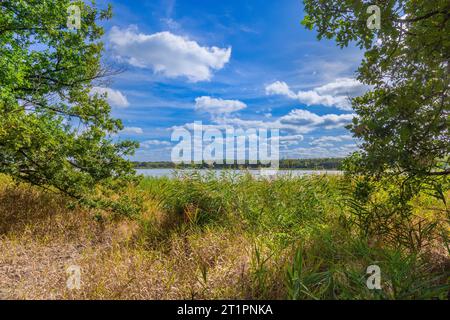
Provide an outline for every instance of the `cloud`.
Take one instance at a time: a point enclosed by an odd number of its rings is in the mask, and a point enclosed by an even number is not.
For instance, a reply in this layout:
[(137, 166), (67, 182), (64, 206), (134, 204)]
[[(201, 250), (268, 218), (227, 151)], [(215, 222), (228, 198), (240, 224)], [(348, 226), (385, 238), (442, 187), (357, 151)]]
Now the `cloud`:
[(106, 94), (108, 103), (112, 106), (115, 107), (124, 108), (129, 106), (129, 103), (125, 95), (123, 95), (120, 91), (109, 88), (101, 87), (93, 87), (91, 90), (91, 94), (97, 94), (102, 95)]
[(314, 91), (300, 91), (297, 93), (297, 97), (300, 102), (304, 103), (309, 106), (314, 105), (321, 105), (329, 107), (333, 107), (334, 106), (340, 109), (345, 110), (351, 110), (351, 106), (348, 97), (342, 96), (321, 95)]
[(319, 87), (314, 90), (321, 95), (331, 95), (336, 96), (347, 95), (352, 97), (357, 96), (363, 94), (368, 90), (368, 86), (363, 84), (356, 79), (346, 78), (340, 78), (332, 82)]
[(162, 18), (161, 20), (167, 27), (168, 28), (172, 30), (179, 30), (181, 27), (179, 23), (173, 19), (171, 18)]
[(282, 156), (288, 158), (318, 158), (337, 157), (341, 158), (345, 157), (354, 152), (358, 150), (358, 146), (355, 144), (348, 144), (336, 147), (332, 146), (326, 146), (300, 147), (288, 149), (283, 151)]
[(109, 40), (114, 50), (119, 58), (136, 67), (152, 69), (156, 73), (161, 74), (168, 78), (185, 77), (191, 82), (206, 81), (211, 80), (213, 70), (220, 70), (229, 62), (231, 55), (231, 48), (205, 47), (201, 46), (196, 42), (169, 32), (161, 32), (148, 35), (148, 34), (139, 33), (136, 26), (131, 26), (124, 30), (117, 27), (113, 27), (109, 36)]
[[(258, 120), (248, 120), (237, 117), (219, 117), (212, 119), (212, 124), (202, 124), (203, 130), (213, 129), (224, 130), (228, 128), (243, 129), (245, 130), (250, 129), (278, 129), (284, 133), (297, 134), (304, 134), (319, 129), (329, 130), (343, 127), (351, 122), (355, 114), (344, 114), (340, 115), (334, 114), (328, 114), (321, 116), (306, 110), (298, 109), (294, 109), (288, 114), (279, 118), (270, 121)], [(194, 130), (194, 123), (187, 123), (181, 126), (174, 126), (168, 129), (170, 130), (174, 130), (183, 128), (189, 130)]]
[(319, 87), (312, 89), (314, 90), (299, 91), (296, 93), (290, 89), (288, 85), (284, 82), (278, 81), (266, 86), (266, 94), (271, 95), (282, 95), (291, 99), (295, 99), (309, 106), (312, 105), (321, 105), (331, 107), (336, 107), (343, 110), (351, 110), (351, 105), (349, 98), (358, 96), (363, 94), (370, 88), (367, 86), (354, 79), (348, 78), (339, 78), (334, 81)]
[(138, 127), (125, 127), (121, 132), (121, 133), (130, 134), (143, 134), (143, 129)]
[(310, 145), (315, 145), (322, 146), (326, 144), (327, 146), (329, 145), (333, 146), (334, 145), (333, 142), (341, 142), (348, 141), (352, 141), (355, 139), (350, 135), (341, 135), (337, 136), (323, 136), (319, 138), (315, 139), (311, 142), (310, 141)]
[(267, 86), (266, 86), (265, 90), (267, 95), (283, 95), (293, 99), (297, 98), (297, 95), (292, 91), (290, 89), (286, 82), (277, 81)]
[(276, 138), (271, 138), (271, 140), (279, 140), (280, 145), (285, 146), (286, 148), (289, 146), (296, 145), (303, 141), (305, 136), (297, 134), (295, 135), (291, 135), (279, 136)]
[(207, 112), (211, 114), (225, 114), (235, 112), (246, 108), (247, 106), (246, 104), (240, 101), (236, 100), (228, 100), (218, 99), (212, 98), (208, 96), (203, 96), (195, 99), (196, 104), (195, 106), (195, 110)]
[(167, 141), (157, 140), (148, 140), (140, 143), (140, 147), (143, 148), (147, 149), (153, 146), (171, 146), (171, 143)]
[(307, 127), (311, 128), (322, 127), (326, 129), (332, 129), (336, 128), (343, 127), (351, 122), (356, 115), (354, 114), (344, 114), (340, 115), (332, 114), (328, 114), (320, 116), (309, 111), (300, 109), (296, 109), (291, 111), (288, 115), (284, 116), (279, 119), (280, 123), (285, 124)]

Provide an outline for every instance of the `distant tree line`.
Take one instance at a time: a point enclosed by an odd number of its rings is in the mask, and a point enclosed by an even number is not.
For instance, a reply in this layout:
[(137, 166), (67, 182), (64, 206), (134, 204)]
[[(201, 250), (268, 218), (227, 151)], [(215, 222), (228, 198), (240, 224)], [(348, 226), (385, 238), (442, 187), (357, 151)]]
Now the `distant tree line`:
[[(203, 169), (220, 169), (224, 168), (237, 169), (245, 168), (254, 169), (269, 167), (271, 165), (262, 164), (259, 162), (256, 164), (250, 164), (247, 162), (244, 164), (230, 163), (218, 164), (216, 163), (210, 164), (203, 162), (202, 164), (190, 163), (184, 163), (178, 164), (167, 161), (161, 161), (157, 162), (134, 162), (135, 169), (151, 169), (164, 168), (169, 169), (173, 168), (184, 169), (192, 168)], [(280, 160), (280, 169), (295, 169), (340, 170), (343, 159), (339, 158), (318, 158), (316, 159), (286, 159)]]

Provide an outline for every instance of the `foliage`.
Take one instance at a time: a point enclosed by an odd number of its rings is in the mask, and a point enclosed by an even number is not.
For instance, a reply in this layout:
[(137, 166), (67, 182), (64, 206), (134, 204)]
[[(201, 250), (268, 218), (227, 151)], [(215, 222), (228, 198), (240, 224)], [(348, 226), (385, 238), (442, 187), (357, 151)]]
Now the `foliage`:
[[(397, 242), (394, 234), (403, 235), (402, 225), (398, 224), (399, 229), (393, 228), (388, 236), (361, 233), (360, 228), (351, 221), (353, 215), (342, 201), (354, 187), (346, 185), (351, 181), (342, 176), (318, 176), (271, 180), (229, 176), (229, 182), (222, 184), (213, 176), (203, 177), (192, 175), (182, 180), (144, 178), (138, 189), (130, 188), (127, 193), (128, 197), (144, 196), (145, 209), (132, 219), (112, 219), (111, 215), (104, 215), (92, 220), (92, 211), (77, 207), (71, 211), (65, 206), (66, 198), (23, 184), (16, 185), (0, 174), (0, 260), (14, 267), (21, 279), (21, 286), (17, 286), (17, 277), (6, 277), (3, 282), (8, 297), (28, 298), (109, 299), (438, 299), (445, 299), (449, 289), (450, 261), (449, 225), (441, 219), (440, 212), (444, 204), (424, 192), (410, 203), (415, 221), (427, 220), (440, 226), (429, 231), (426, 242), (420, 247), (405, 241)], [(74, 251), (78, 253), (77, 264), (85, 270), (82, 290), (66, 290), (64, 286), (55, 286), (65, 274), (63, 265), (73, 264)], [(378, 265), (381, 270), (381, 290), (369, 290), (366, 285), (367, 277), (366, 270), (369, 265)], [(173, 210), (173, 204), (186, 208), (202, 204), (202, 219), (187, 219), (183, 212)], [(203, 199), (214, 199), (208, 206), (205, 202), (195, 202), (196, 198), (184, 194), (189, 183), (194, 186)], [(382, 199), (385, 195), (379, 191), (371, 191), (369, 199)], [(181, 198), (177, 202), (170, 197), (175, 194)], [(396, 189), (394, 184), (386, 190)]]
[[(129, 141), (114, 143), (110, 135), (122, 129), (121, 121), (110, 118), (110, 108), (104, 95), (91, 95), (92, 86), (100, 85), (100, 80), (109, 74), (101, 65), (103, 44), (99, 41), (104, 32), (97, 22), (111, 17), (111, 7), (101, 11), (94, 4), (89, 5), (82, 1), (74, 2), (67, 0), (9, 0), (0, 2), (0, 172), (8, 174), (19, 180), (43, 187), (62, 192), (84, 203), (97, 204), (102, 203), (108, 207), (125, 208), (131, 204), (120, 205), (105, 198), (105, 192), (118, 191), (128, 184), (136, 181), (131, 164), (122, 158), (133, 153), (136, 144)], [(68, 6), (74, 4), (81, 8), (81, 27), (78, 31), (67, 29)]]
[[(215, 163), (211, 164), (204, 163), (200, 164), (191, 163), (181, 164), (177, 164), (170, 162), (134, 162), (135, 168), (140, 169), (165, 168), (188, 169), (196, 168), (197, 169), (208, 169), (212, 168), (219, 169), (241, 169), (245, 168), (256, 169), (264, 167), (268, 167), (271, 165), (264, 165), (258, 162), (258, 164), (251, 164), (247, 163), (239, 165), (235, 163), (232, 164), (224, 161), (224, 164), (219, 164)], [(336, 170), (341, 169), (342, 159), (338, 158), (319, 158), (315, 159), (281, 159), (278, 166), (282, 169), (303, 169), (326, 170)]]
[[(368, 172), (380, 172), (391, 170), (419, 176), (448, 174), (448, 155), (450, 151), (449, 124), (449, 97), (450, 43), (448, 35), (450, 31), (450, 6), (447, 0), (439, 0), (422, 2), (412, 1), (373, 1), (369, 3), (362, 1), (337, 1), (305, 0), (305, 9), (309, 13), (302, 23), (309, 28), (316, 28), (319, 38), (334, 38), (339, 46), (343, 47), (352, 42), (365, 49), (365, 57), (358, 71), (358, 78), (361, 82), (371, 85), (373, 89), (364, 95), (353, 100), (353, 107), (358, 115), (354, 120), (350, 128), (357, 138), (363, 139), (360, 170)], [(371, 30), (365, 25), (370, 14), (366, 13), (368, 6), (373, 4), (378, 5), (381, 10), (381, 30)]]
[[(355, 137), (361, 139), (361, 150), (345, 160), (344, 169), (353, 176), (354, 196), (350, 201), (357, 222), (364, 233), (379, 233), (388, 234), (396, 224), (411, 220), (413, 214), (410, 202), (421, 191), (429, 193), (444, 202), (447, 221), (450, 217), (445, 198), (449, 188), (449, 155), (450, 151), (449, 120), (450, 31), (450, 3), (445, 0), (424, 1), (402, 0), (381, 1), (321, 0), (304, 0), (307, 15), (302, 23), (309, 29), (315, 28), (319, 39), (325, 38), (334, 39), (341, 48), (353, 43), (365, 51), (363, 61), (357, 72), (358, 81), (371, 86), (371, 90), (362, 96), (352, 99), (352, 105), (357, 115), (349, 127)], [(366, 13), (370, 5), (377, 5), (381, 11), (381, 29), (373, 30), (367, 27), (367, 21), (372, 13)], [(403, 237), (410, 237), (416, 227), (403, 230)], [(374, 199), (373, 194), (379, 191), (385, 195), (382, 199)], [(428, 225), (423, 231), (434, 226)]]
[[(144, 183), (145, 189), (154, 191), (163, 208), (169, 212), (197, 225), (214, 223), (221, 224), (231, 218), (242, 222), (242, 226), (251, 230), (270, 231), (275, 235), (277, 241), (287, 244), (294, 240), (288, 231), (294, 228), (302, 228), (304, 233), (308, 229), (307, 224), (313, 220), (321, 221), (324, 212), (331, 206), (330, 199), (325, 196), (338, 192), (330, 186), (332, 178), (310, 177), (299, 178), (288, 176), (280, 177), (274, 181), (254, 179), (250, 174), (241, 174), (225, 170), (218, 178), (212, 170), (205, 174), (197, 171), (179, 174), (179, 179), (165, 179), (161, 180), (145, 179)], [(158, 181), (159, 188), (155, 188), (149, 181)], [(335, 193), (332, 199), (336, 199)]]
[[(252, 285), (249, 293), (251, 298), (281, 298), (300, 299), (418, 299), (445, 298), (448, 288), (448, 253), (443, 250), (449, 225), (445, 217), (445, 206), (433, 197), (423, 192), (407, 203), (408, 212), (401, 206), (396, 206), (399, 211), (392, 215), (384, 210), (391, 210), (395, 206), (385, 202), (389, 194), (395, 192), (398, 182), (389, 180), (361, 182), (361, 186), (356, 187), (353, 180), (343, 176), (329, 176), (279, 177), (273, 180), (256, 179), (248, 175), (236, 175), (228, 172), (218, 179), (213, 173), (205, 174), (196, 172), (180, 176), (179, 180), (148, 178), (143, 180), (141, 187), (158, 205), (170, 221), (178, 221), (178, 227), (165, 228), (146, 228), (147, 235), (153, 244), (160, 239), (165, 243), (177, 235), (200, 234), (214, 230), (220, 234), (225, 230), (250, 237), (252, 244), (248, 250)], [(369, 290), (366, 285), (366, 267), (378, 264), (382, 271), (382, 290)], [(349, 207), (342, 204), (346, 198), (362, 200)], [(171, 234), (161, 238), (161, 231)], [(401, 217), (402, 212), (406, 215), (407, 219)]]

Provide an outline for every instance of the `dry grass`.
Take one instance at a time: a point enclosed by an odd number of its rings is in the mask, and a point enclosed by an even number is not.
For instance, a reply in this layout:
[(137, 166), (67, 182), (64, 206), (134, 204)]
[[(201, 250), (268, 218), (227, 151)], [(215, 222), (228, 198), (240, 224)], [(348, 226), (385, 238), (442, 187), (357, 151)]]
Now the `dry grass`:
[[(199, 232), (187, 231), (172, 234), (163, 241), (150, 245), (145, 239), (141, 225), (132, 221), (113, 221), (99, 222), (94, 219), (94, 213), (79, 209), (73, 210), (66, 209), (64, 198), (47, 194), (26, 186), (16, 187), (4, 182), (0, 192), (0, 299), (178, 299), (251, 298), (254, 294), (249, 270), (251, 263), (252, 240), (232, 231), (203, 230)], [(66, 286), (67, 277), (66, 269), (73, 264), (81, 267), (82, 290), (68, 290)], [(158, 217), (158, 210), (150, 204), (144, 217)]]
[[(418, 255), (399, 249), (398, 242), (362, 238), (342, 219), (345, 215), (340, 208), (333, 178), (266, 183), (246, 180), (235, 186), (218, 182), (186, 182), (146, 180), (142, 188), (148, 192), (144, 212), (133, 220), (116, 218), (82, 208), (68, 209), (66, 198), (24, 185), (15, 185), (8, 179), (0, 176), (0, 299), (283, 299), (287, 298), (356, 299), (408, 299), (444, 297), (448, 286), (446, 276), (450, 275), (450, 261), (445, 243), (437, 238)], [(367, 290), (364, 279), (366, 267), (375, 263), (382, 265), (385, 291), (379, 293)], [(66, 284), (68, 277), (67, 268), (74, 265), (81, 267), (81, 290), (69, 290)], [(418, 216), (435, 221), (435, 202), (424, 197), (425, 202), (415, 204)], [(288, 268), (297, 274), (292, 279), (287, 274)], [(443, 232), (449, 225), (441, 223)], [(170, 191), (162, 195), (162, 187)], [(422, 208), (434, 208), (431, 213)]]

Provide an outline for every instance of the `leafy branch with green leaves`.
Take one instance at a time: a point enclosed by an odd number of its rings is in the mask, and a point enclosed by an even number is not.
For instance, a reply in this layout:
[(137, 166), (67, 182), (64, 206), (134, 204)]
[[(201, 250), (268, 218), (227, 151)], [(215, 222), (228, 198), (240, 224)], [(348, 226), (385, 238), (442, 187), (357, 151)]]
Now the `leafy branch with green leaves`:
[[(306, 15), (302, 23), (306, 28), (317, 31), (318, 39), (334, 39), (341, 49), (352, 44), (364, 50), (364, 58), (356, 73), (358, 81), (371, 86), (371, 90), (359, 97), (352, 99), (352, 106), (356, 115), (348, 129), (361, 141), (360, 150), (344, 161), (346, 169), (356, 181), (355, 198), (361, 213), (367, 214), (370, 203), (370, 194), (376, 193), (376, 189), (384, 189), (390, 196), (385, 205), (390, 205), (389, 215), (398, 215), (403, 221), (412, 213), (408, 202), (421, 192), (429, 193), (442, 200), (446, 207), (447, 223), (450, 218), (447, 202), (450, 185), (449, 177), (450, 173), (449, 157), (450, 151), (449, 119), (450, 113), (449, 93), (450, 61), (450, 3), (446, 0), (421, 1), (411, 0), (389, 0), (367, 1), (343, 0), (304, 0)], [(371, 4), (380, 7), (381, 21), (379, 30), (371, 30), (366, 23), (371, 14), (366, 11)]]
[[(90, 6), (83, 1), (73, 2), (66, 0), (8, 0), (0, 2), (0, 172), (29, 183), (63, 193), (83, 203), (120, 210), (121, 197), (115, 201), (109, 200), (112, 192), (121, 192), (131, 183), (137, 183), (132, 164), (124, 158), (133, 154), (137, 144), (130, 141), (114, 142), (111, 136), (123, 128), (121, 121), (111, 117), (106, 95), (92, 94), (92, 88), (110, 74), (102, 65), (103, 44), (100, 39), (105, 32), (98, 22), (111, 18), (112, 14), (111, 6), (103, 10), (97, 8), (94, 1)], [(81, 29), (73, 31), (67, 28), (68, 7), (74, 4), (81, 8)]]

